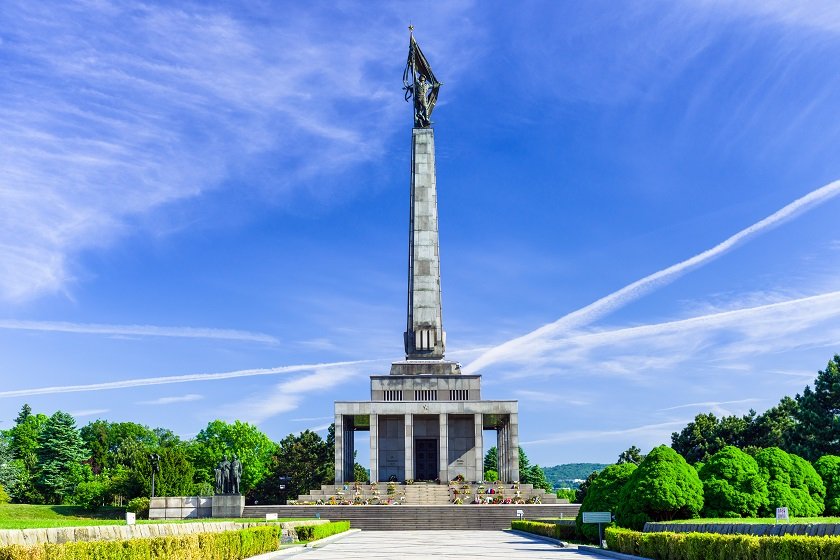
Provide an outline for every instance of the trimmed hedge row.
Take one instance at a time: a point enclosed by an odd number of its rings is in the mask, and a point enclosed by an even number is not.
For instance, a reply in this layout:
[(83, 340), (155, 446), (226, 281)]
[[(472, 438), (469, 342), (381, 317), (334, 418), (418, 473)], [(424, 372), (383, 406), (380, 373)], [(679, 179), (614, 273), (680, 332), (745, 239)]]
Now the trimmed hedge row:
[(344, 532), (350, 529), (350, 521), (338, 521), (319, 525), (299, 526), (295, 528), (299, 539), (303, 541), (310, 541), (322, 539), (338, 533)]
[(576, 529), (574, 525), (570, 523), (566, 524), (560, 523), (542, 522), (523, 520), (515, 520), (510, 523), (512, 529), (544, 536), (561, 540), (574, 540), (576, 537)]
[(240, 560), (260, 554), (278, 550), (282, 528), (278, 525), (217, 533), (203, 533), (179, 536), (154, 537), (115, 541), (71, 542), (63, 544), (46, 544), (31, 546), (12, 545), (0, 547), (0, 560)]
[(760, 537), (748, 535), (725, 535), (706, 533), (644, 533), (618, 528), (609, 528), (606, 532), (606, 539), (609, 549), (619, 552), (659, 560), (840, 560), (840, 539), (833, 537), (820, 537), (789, 535), (779, 537), (771, 536)]

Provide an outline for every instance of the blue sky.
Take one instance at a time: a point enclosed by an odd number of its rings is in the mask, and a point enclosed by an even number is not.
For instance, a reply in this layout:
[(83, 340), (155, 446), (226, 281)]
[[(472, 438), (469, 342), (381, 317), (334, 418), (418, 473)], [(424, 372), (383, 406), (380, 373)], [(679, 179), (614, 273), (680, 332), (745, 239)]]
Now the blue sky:
[(613, 460), (631, 444), (649, 450), (700, 412), (735, 413), (764, 409), (801, 390), (840, 348), (840, 183), (840, 9), (836, 2), (676, 2), (233, 3), (4, 2), (0, 7), (0, 425), (7, 428), (24, 402), (45, 414), (61, 409), (75, 414), (80, 424), (99, 418), (165, 426), (188, 438), (216, 417), (256, 422), (272, 437), (330, 424), (333, 400), (366, 400), (369, 376), (387, 372), (390, 361), (401, 358), (404, 328), (411, 109), (402, 99), (401, 76), (407, 50), (409, 22), (443, 86), (435, 113), (444, 314), (449, 356), (483, 375), (484, 398), (520, 400), (521, 440), (530, 457), (541, 464)]

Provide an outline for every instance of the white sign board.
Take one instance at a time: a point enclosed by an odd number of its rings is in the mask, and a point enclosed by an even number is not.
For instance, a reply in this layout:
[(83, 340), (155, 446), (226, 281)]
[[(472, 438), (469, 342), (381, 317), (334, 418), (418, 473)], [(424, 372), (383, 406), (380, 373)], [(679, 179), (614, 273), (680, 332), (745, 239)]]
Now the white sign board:
[(136, 523), (136, 515), (135, 513), (127, 512), (126, 515), (126, 521), (127, 525), (135, 525)]
[(278, 514), (276, 513), (266, 513), (265, 516), (266, 521), (275, 520), (279, 519), (278, 518)]
[(524, 511), (519, 509), (515, 512), (519, 520), (524, 519)]
[(612, 520), (611, 512), (583, 512), (583, 523), (610, 523)]
[(789, 520), (789, 516), (788, 509), (787, 507), (778, 507), (780, 508), (776, 508), (776, 519), (777, 521), (784, 520)]

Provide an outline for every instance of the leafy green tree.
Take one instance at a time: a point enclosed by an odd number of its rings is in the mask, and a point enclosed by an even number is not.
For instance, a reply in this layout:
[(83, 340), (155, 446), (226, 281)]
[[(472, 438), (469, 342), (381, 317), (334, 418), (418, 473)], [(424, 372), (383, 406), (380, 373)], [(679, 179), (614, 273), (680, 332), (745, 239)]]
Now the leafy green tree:
[(11, 498), (4, 488), (2, 484), (0, 484), (0, 504), (4, 504), (8, 503), (11, 499)]
[(760, 471), (767, 481), (768, 493), (768, 506), (760, 511), (764, 515), (774, 515), (776, 507), (788, 507), (791, 515), (799, 517), (809, 517), (821, 515), (825, 507), (824, 502), (826, 491), (825, 486), (812, 465), (799, 456), (787, 453), (781, 449), (774, 447), (761, 450), (755, 457)]
[(83, 478), (82, 462), (89, 457), (72, 416), (60, 410), (48, 418), (39, 437), (37, 453), (38, 460), (37, 485), (47, 503), (60, 504), (70, 495), (75, 487)]
[(294, 499), (298, 496), (332, 481), (334, 460), (334, 447), (324, 440), (316, 433), (306, 429), (298, 435), (291, 434), (279, 442), (277, 449), (272, 457), (269, 472), (258, 485), (254, 487), (247, 497), (249, 501), (263, 503), (284, 503), (288, 499)]
[(367, 469), (357, 462), (354, 462), (354, 480), (358, 482), (369, 482), (369, 473)]
[(798, 406), (795, 400), (790, 397), (786, 396), (776, 406), (755, 417), (748, 431), (747, 437), (743, 443), (744, 447), (760, 448), (777, 447), (787, 450), (791, 450), (791, 435), (794, 430), (796, 422), (795, 417)]
[(703, 487), (696, 471), (684, 458), (671, 448), (663, 445), (653, 449), (632, 474), (621, 490), (616, 515), (619, 525), (639, 530), (649, 521), (668, 521), (676, 519), (685, 519), (697, 517), (703, 506)]
[(484, 469), (485, 473), (491, 470), (497, 473), (498, 478), (498, 452), (497, 448), (493, 445), (486, 453), (484, 459)]
[(7, 432), (0, 432), (0, 487), (7, 489), (7, 496), (15, 491), (18, 482), (20, 467), (19, 463), (16, 463), (13, 456), (11, 444), (11, 438)]
[(818, 372), (813, 389), (807, 385), (802, 394), (795, 397), (797, 405), (794, 414), (796, 422), (792, 434), (793, 444), (791, 450), (809, 460), (815, 460), (822, 455), (831, 454), (840, 455), (840, 355), (835, 355), (824, 370)]
[(704, 517), (722, 518), (754, 517), (758, 515), (759, 510), (766, 508), (768, 503), (767, 482), (761, 474), (756, 460), (734, 446), (727, 446), (710, 457), (698, 473), (703, 483), (705, 501), (703, 512)]
[(593, 471), (583, 482), (579, 484), (576, 494), (576, 498), (575, 503), (583, 503), (590, 487), (592, 483), (598, 475), (600, 471)]
[(637, 465), (641, 463), (645, 456), (645, 455), (641, 453), (641, 449), (634, 445), (629, 448), (621, 453), (616, 464), (622, 464), (631, 463)]
[(824, 455), (815, 462), (813, 466), (825, 485), (826, 489), (825, 504), (825, 514), (835, 516), (840, 515), (840, 456), (832, 455)]
[(498, 472), (495, 470), (490, 469), (492, 470), (486, 470), (484, 474), (484, 480), (487, 482), (494, 482), (498, 481)]
[(235, 454), (243, 465), (241, 484), (241, 491), (244, 495), (269, 474), (273, 458), (278, 446), (268, 438), (258, 427), (238, 420), (231, 424), (220, 420), (214, 420), (199, 432), (190, 446), (190, 454), (196, 473), (196, 481), (215, 484), (215, 469), (224, 455), (229, 459)]
[(621, 490), (638, 466), (632, 462), (627, 462), (607, 466), (604, 470), (597, 474), (590, 484), (576, 519), (577, 531), (585, 537), (589, 542), (597, 542), (599, 537), (598, 526), (594, 524), (584, 524), (582, 520), (582, 512), (616, 512)]
[(103, 420), (96, 420), (81, 428), (80, 434), (91, 454), (91, 466), (95, 474), (105, 469), (113, 469), (120, 465), (126, 465), (121, 461), (125, 456), (124, 447), (138, 444), (142, 448), (150, 452), (159, 445), (159, 439), (156, 433), (148, 427), (132, 422), (110, 422)]
[(16, 486), (10, 492), (18, 503), (42, 504), (44, 499), (36, 485), (38, 460), (37, 454), (39, 438), (48, 417), (42, 414), (33, 414), (31, 408), (28, 404), (24, 404), (15, 421), (15, 426), (10, 429), (11, 447), (14, 458), (15, 467), (18, 473)]
[(576, 492), (574, 489), (566, 488), (561, 488), (556, 490), (556, 495), (558, 499), (564, 499), (571, 503), (575, 502), (576, 496)]

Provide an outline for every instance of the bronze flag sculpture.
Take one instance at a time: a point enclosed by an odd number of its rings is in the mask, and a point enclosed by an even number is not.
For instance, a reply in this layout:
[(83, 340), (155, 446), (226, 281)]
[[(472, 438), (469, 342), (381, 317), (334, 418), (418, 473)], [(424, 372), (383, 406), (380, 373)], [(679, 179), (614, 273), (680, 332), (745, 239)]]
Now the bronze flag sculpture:
[(414, 128), (428, 128), (432, 124), (431, 115), (437, 100), (439, 88), (442, 84), (436, 79), (426, 58), (415, 41), (413, 34), (413, 26), (410, 26), (410, 42), (408, 58), (403, 78), (406, 102), (413, 97), (414, 101)]

